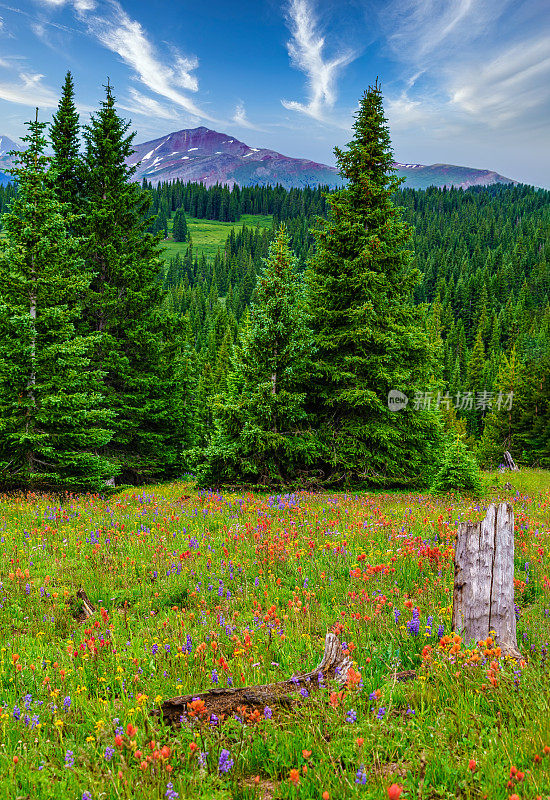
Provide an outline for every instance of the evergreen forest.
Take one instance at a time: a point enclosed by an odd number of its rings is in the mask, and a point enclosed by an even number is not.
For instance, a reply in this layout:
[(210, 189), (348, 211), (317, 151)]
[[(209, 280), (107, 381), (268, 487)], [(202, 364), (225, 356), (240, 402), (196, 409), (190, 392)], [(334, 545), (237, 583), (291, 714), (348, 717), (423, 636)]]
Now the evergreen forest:
[[(118, 112), (112, 86), (88, 124), (82, 125), (76, 110), (72, 77), (68, 72), (55, 118), (49, 129), (38, 117), (27, 124), (26, 150), (15, 154), (14, 185), (0, 187), (0, 483), (4, 489), (103, 490), (110, 485), (139, 485), (192, 473), (202, 486), (233, 486), (314, 488), (419, 487), (444, 485), (445, 465), (460, 461), (476, 487), (475, 469), (499, 466), (507, 449), (520, 465), (550, 467), (550, 192), (525, 185), (499, 185), (466, 189), (409, 190), (393, 175), (391, 142), (378, 83), (362, 96), (349, 146), (334, 151), (344, 183), (342, 189), (206, 186), (181, 182), (138, 185), (126, 163), (135, 135)], [(213, 259), (198, 253), (193, 244), (189, 218), (236, 223)], [(273, 215), (272, 230), (241, 223), (242, 214)], [(182, 249), (167, 262), (162, 258), (162, 242), (170, 233)], [(387, 399), (396, 391), (407, 400), (397, 411)]]

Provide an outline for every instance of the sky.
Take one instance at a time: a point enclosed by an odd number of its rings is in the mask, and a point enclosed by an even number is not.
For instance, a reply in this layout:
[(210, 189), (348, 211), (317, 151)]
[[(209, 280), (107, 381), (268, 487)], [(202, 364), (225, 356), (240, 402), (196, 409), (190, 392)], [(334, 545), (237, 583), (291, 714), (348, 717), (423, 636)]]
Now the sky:
[(287, 155), (334, 164), (333, 147), (350, 141), (353, 116), (362, 92), (379, 77), (396, 159), (404, 163), (448, 163), (493, 170), (522, 182), (550, 188), (550, 3), (546, 0), (232, 0), (153, 0), (18, 0), (15, 6), (0, 1), (0, 134), (19, 139), (36, 105), (44, 122), (54, 113), (64, 75), (71, 69), (83, 123), (102, 99), (107, 78), (113, 83), (118, 108), (137, 132), (138, 143), (178, 130), (202, 125), (229, 134), (252, 146), (270, 148)]

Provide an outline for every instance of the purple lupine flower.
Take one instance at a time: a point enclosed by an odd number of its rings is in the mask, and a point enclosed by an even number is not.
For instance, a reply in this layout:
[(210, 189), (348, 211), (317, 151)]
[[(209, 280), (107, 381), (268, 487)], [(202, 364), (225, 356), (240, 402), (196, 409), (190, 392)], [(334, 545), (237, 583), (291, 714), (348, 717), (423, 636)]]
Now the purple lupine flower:
[(19, 720), (20, 718), (21, 713), (19, 708), (18, 706), (14, 706), (13, 711), (13, 717), (15, 720)]
[(114, 748), (110, 746), (107, 746), (105, 752), (104, 757), (106, 761), (110, 761), (113, 756), (115, 752)]
[(401, 616), (401, 612), (396, 608), (394, 608), (394, 612), (395, 624), (398, 624), (399, 618)]
[(212, 682), (217, 684), (219, 680), (217, 671), (214, 669), (213, 669), (211, 674), (211, 678)]
[(267, 719), (271, 719), (272, 717), (272, 710), (270, 707), (266, 706), (264, 709), (264, 718)]
[(157, 645), (156, 643), (152, 645), (151, 651), (154, 656), (157, 653), (158, 649), (158, 643)]
[(355, 723), (357, 719), (357, 715), (355, 710), (354, 709), (350, 709), (347, 713), (346, 721), (349, 723)]
[(66, 696), (63, 702), (63, 707), (64, 711), (68, 711), (70, 709), (71, 703), (72, 702), (70, 696)]
[(233, 758), (231, 759), (229, 750), (223, 749), (222, 750), (219, 757), (218, 765), (218, 769), (220, 773), (226, 773), (230, 771), (234, 764)]
[(69, 750), (68, 749), (65, 755), (65, 766), (66, 768), (70, 768), (74, 766), (74, 755), (73, 751)]
[(23, 701), (26, 709), (29, 710), (32, 703), (32, 695), (30, 694), (26, 694)]
[(165, 795), (168, 799), (169, 800), (177, 800), (178, 797), (179, 799), (179, 794), (174, 790), (172, 782), (167, 783), (167, 787)]
[(438, 628), (438, 632), (437, 635), (440, 640), (443, 636), (444, 634), (444, 626), (440, 624)]
[(31, 719), (30, 724), (31, 722), (30, 726), (31, 730), (35, 728), (39, 723), (39, 719), (38, 715), (35, 714)]
[(92, 800), (92, 796), (90, 792), (88, 791), (84, 791), (82, 795), (82, 796), (81, 800)]
[(210, 725), (213, 726), (217, 726), (219, 722), (219, 718), (214, 714), (211, 714), (210, 719)]
[(380, 707), (378, 710), (377, 715), (377, 719), (382, 720), (386, 713), (386, 708), (384, 707)]
[(356, 774), (355, 783), (360, 785), (364, 785), (366, 784), (367, 776), (364, 767), (364, 765), (361, 765), (358, 769)]
[(308, 690), (304, 687), (302, 687), (301, 691), (300, 689), (300, 694), (303, 698), (307, 698), (309, 695), (309, 694)]
[(416, 607), (412, 613), (412, 618), (407, 624), (407, 628), (410, 634), (414, 636), (418, 636), (419, 632), (420, 622), (420, 616), (419, 611)]

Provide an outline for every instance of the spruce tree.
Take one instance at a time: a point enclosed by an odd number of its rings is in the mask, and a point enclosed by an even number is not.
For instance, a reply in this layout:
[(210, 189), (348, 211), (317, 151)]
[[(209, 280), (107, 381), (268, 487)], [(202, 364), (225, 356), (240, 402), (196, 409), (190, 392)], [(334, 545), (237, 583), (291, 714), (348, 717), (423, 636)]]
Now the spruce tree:
[(45, 149), (44, 123), (39, 123), (37, 119), (28, 124), (29, 134), (22, 140), (29, 146), (25, 151), (14, 153), (17, 163), (13, 169), (18, 185), (17, 195), (3, 221), (6, 238), (0, 251), (0, 479), (3, 485), (42, 488), (53, 490), (81, 489), (98, 490), (117, 471), (106, 458), (97, 453), (109, 443), (111, 415), (104, 407), (99, 389), (100, 372), (91, 366), (92, 349), (100, 335), (79, 335), (76, 330), (82, 311), (82, 301), (90, 281), (80, 256), (80, 242), (69, 234), (68, 227), (73, 219), (52, 186)]
[(187, 223), (184, 209), (181, 207), (175, 212), (173, 224), (173, 239), (177, 242), (186, 242), (189, 236)]
[[(378, 82), (363, 95), (353, 128), (356, 134), (345, 151), (334, 148), (341, 176), (347, 181), (346, 187), (326, 197), (330, 215), (315, 233), (317, 248), (310, 270), (310, 306), (315, 318), (318, 380), (311, 390), (312, 407), (316, 412), (325, 455), (319, 466), (325, 474), (327, 485), (383, 484), (388, 485), (420, 485), (427, 481), (440, 447), (441, 426), (433, 412), (411, 401), (417, 393), (429, 390), (428, 377), (433, 371), (431, 351), (418, 309), (412, 305), (412, 294), (420, 275), (412, 266), (411, 232), (391, 198), (400, 182), (394, 175), (390, 137), (383, 111), (381, 90)], [(392, 390), (400, 390), (411, 399), (407, 406), (396, 413), (388, 407), (388, 394)]]
[(459, 435), (455, 435), (446, 445), (444, 459), (429, 490), (435, 494), (442, 494), (454, 492), (464, 492), (478, 498), (482, 495), (483, 487), (479, 467), (474, 457), (468, 450), (464, 442)]
[(296, 272), (296, 259), (290, 248), (286, 231), (282, 226), (269, 250), (264, 269), (258, 280), (257, 290), (233, 357), (227, 392), (215, 406), (215, 431), (200, 472), (202, 485), (243, 484), (280, 485), (293, 482), (314, 456), (315, 438), (310, 428), (305, 406), (306, 397), (303, 387), (311, 366), (313, 338), (307, 324), (302, 282)]
[(129, 125), (117, 114), (112, 89), (108, 84), (105, 99), (84, 132), (87, 205), (85, 211), (85, 256), (88, 267), (94, 274), (88, 295), (86, 318), (89, 329), (102, 333), (102, 343), (96, 354), (97, 366), (105, 373), (104, 392), (106, 400), (116, 416), (108, 452), (120, 465), (123, 481), (138, 483), (172, 474), (180, 469), (182, 444), (185, 438), (181, 414), (174, 414), (172, 406), (182, 408), (181, 403), (173, 400), (180, 390), (177, 366), (179, 358), (172, 364), (172, 322), (160, 315), (160, 299), (162, 267), (158, 239), (147, 232), (147, 210), (151, 201), (150, 194), (131, 181), (135, 168), (126, 166), (125, 160), (131, 153), (134, 134), (128, 134)]
[(67, 71), (57, 112), (54, 116), (50, 128), (50, 136), (54, 156), (52, 160), (52, 165), (54, 172), (54, 182), (58, 198), (63, 203), (68, 204), (72, 212), (76, 214), (82, 213), (82, 194), (83, 186), (82, 161), (80, 155), (79, 126), (79, 118), (74, 101), (74, 86), (71, 72)]

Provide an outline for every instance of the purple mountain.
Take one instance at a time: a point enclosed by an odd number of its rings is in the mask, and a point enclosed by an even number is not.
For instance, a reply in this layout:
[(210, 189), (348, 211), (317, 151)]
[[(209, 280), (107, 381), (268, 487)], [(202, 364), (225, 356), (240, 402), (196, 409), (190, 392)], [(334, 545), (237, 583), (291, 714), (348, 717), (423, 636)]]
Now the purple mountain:
[[(135, 145), (134, 154), (127, 160), (130, 165), (138, 165), (135, 180), (146, 179), (154, 184), (179, 178), (185, 181), (201, 182), (208, 186), (220, 183), (229, 185), (274, 184), (279, 183), (287, 188), (321, 184), (333, 187), (341, 185), (342, 181), (336, 168), (309, 160), (288, 157), (272, 150), (251, 147), (228, 134), (217, 132), (203, 127), (174, 132), (151, 141)], [(425, 188), (430, 185), (466, 188), (470, 186), (516, 182), (492, 171), (442, 164), (426, 165), (396, 163), (397, 176), (406, 177), (406, 184), (412, 188)]]
[[(174, 132), (160, 138), (134, 146), (134, 153), (128, 160), (129, 165), (137, 165), (135, 180), (140, 181), (144, 178), (154, 184), (179, 178), (185, 181), (203, 182), (207, 187), (217, 183), (242, 186), (251, 185), (280, 184), (287, 188), (321, 184), (333, 187), (343, 184), (336, 168), (306, 159), (291, 158), (272, 150), (251, 147), (231, 135), (200, 127)], [(516, 182), (493, 171), (445, 164), (424, 165), (413, 163), (396, 163), (396, 175), (406, 178), (406, 185), (412, 188), (425, 188), (429, 186), (469, 188), (469, 186)], [(24, 147), (5, 136), (0, 136), (0, 183), (7, 182), (13, 159), (7, 154), (11, 150), (20, 150)]]
[(135, 146), (135, 151), (127, 163), (134, 164), (141, 162), (136, 173), (136, 179), (145, 178), (154, 184), (179, 178), (187, 181), (202, 182), (208, 186), (218, 183), (232, 185), (271, 184), (279, 183), (288, 188), (319, 184), (337, 185), (341, 182), (335, 168), (309, 160), (291, 158), (271, 150), (250, 147), (230, 135), (201, 127), (193, 129), (178, 131), (158, 139)]

